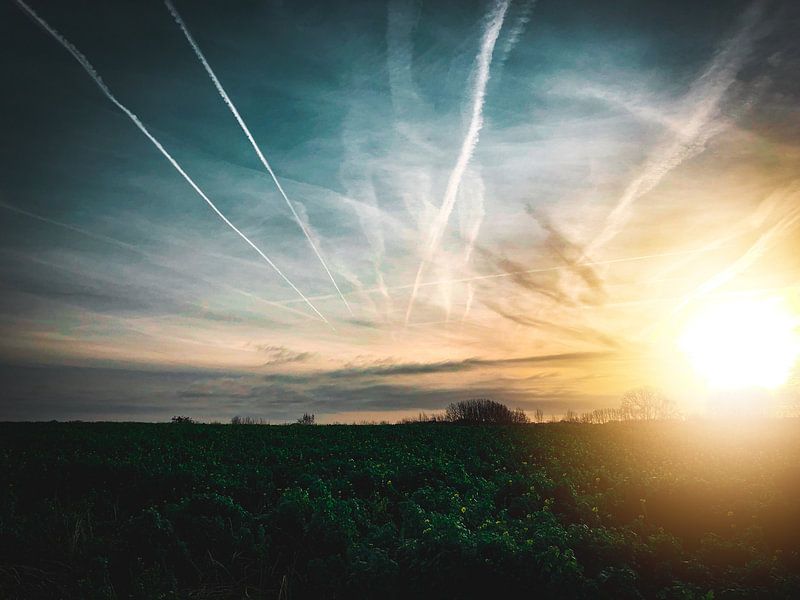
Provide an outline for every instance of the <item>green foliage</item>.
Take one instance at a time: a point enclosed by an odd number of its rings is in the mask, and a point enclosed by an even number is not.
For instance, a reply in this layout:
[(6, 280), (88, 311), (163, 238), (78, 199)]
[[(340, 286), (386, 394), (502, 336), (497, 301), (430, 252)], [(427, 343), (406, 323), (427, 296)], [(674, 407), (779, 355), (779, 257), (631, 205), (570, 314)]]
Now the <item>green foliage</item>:
[(434, 423), (399, 426), (238, 427), (192, 424), (0, 424), (0, 598), (382, 598), (432, 598), (539, 597), (699, 599), (793, 597), (800, 591), (800, 510), (795, 500), (800, 443), (795, 424), (788, 422), (761, 436), (711, 434), (688, 423), (611, 424), (602, 426), (556, 424), (531, 427), (449, 427)]

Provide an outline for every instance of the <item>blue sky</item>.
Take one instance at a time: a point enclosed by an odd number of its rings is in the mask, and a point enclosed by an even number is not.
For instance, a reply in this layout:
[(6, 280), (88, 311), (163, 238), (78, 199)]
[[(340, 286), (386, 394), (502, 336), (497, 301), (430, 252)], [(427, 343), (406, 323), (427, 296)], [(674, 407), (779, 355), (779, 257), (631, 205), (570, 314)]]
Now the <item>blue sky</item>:
[(29, 7), (83, 53), (120, 103), (133, 112), (217, 207), (295, 285), (297, 292), (215, 213), (123, 112), (114, 106), (65, 48), (12, 1), (0, 6), (6, 92), (0, 98), (2, 126), (0, 198), (0, 418), (104, 418), (160, 420), (178, 412), (221, 421), (239, 413), (283, 421), (309, 410), (327, 419), (392, 418), (479, 394), (553, 414), (612, 405), (627, 388), (644, 383), (663, 386), (679, 397), (690, 397), (698, 384), (670, 352), (675, 331), (694, 306), (729, 294), (797, 294), (799, 86), (798, 10), (792, 2), (319, 2), (176, 2), (177, 10), (264, 154), (296, 213), (296, 219), (165, 5), (160, 2), (32, 2)]

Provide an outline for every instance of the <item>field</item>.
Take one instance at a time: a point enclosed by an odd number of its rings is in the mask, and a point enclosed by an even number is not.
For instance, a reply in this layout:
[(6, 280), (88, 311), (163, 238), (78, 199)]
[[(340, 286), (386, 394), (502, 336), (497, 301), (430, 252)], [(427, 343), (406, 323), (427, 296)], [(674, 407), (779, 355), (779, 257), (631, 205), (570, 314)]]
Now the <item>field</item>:
[(800, 422), (785, 420), (752, 425), (725, 423), (615, 423), (606, 425), (554, 424), (505, 427), (474, 427), (443, 424), (384, 426), (296, 426), (78, 423), (0, 424), (0, 598), (491, 598), (800, 598)]

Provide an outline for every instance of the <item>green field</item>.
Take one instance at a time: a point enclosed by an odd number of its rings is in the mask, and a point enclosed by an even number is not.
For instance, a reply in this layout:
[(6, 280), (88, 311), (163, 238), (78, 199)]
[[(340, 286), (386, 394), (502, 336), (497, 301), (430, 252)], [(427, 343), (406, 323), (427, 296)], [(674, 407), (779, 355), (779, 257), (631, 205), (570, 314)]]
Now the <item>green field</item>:
[(292, 426), (160, 424), (0, 424), (0, 598), (481, 598), (759, 598), (800, 597), (800, 422), (785, 420), (758, 424), (616, 423), (605, 425), (553, 424), (506, 427), (474, 427), (445, 424), (382, 426)]

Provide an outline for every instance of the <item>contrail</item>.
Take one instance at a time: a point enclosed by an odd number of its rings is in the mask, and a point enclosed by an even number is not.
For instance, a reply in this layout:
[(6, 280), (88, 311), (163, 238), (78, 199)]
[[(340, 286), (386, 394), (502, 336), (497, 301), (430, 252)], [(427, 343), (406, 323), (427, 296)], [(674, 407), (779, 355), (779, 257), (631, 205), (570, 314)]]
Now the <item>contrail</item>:
[(423, 251), (423, 257), (417, 272), (404, 322), (408, 324), (419, 287), (426, 268), (437, 250), (453, 209), (462, 179), (476, 146), (483, 123), (483, 109), (493, 51), (509, 5), (509, 0), (499, 0), (494, 6), (482, 38), (481, 47), (476, 59), (475, 81), (472, 92), (472, 106), (470, 123), (455, 165), (449, 178), (440, 210), (431, 227), (427, 243)]
[[(585, 266), (589, 267), (641, 261), (657, 258), (661, 258), (692, 255), (708, 252), (711, 248), (707, 245), (699, 248), (618, 258), (599, 261), (591, 261), (579, 262), (569, 265), (562, 265), (523, 270), (503, 271), (496, 273), (459, 278), (435, 280), (420, 283), (419, 287), (439, 286), (443, 284), (466, 283), (488, 280), (506, 278), (521, 275), (563, 271), (568, 271), (578, 267)], [(411, 289), (413, 284), (405, 284), (384, 288), (388, 291), (399, 291)], [(361, 290), (365, 293), (383, 293), (383, 288), (374, 288)], [(325, 300), (333, 298), (332, 294), (313, 296), (313, 300)], [(300, 300), (286, 300), (284, 304), (300, 302)]]
[(462, 323), (468, 320), (474, 298), (475, 292), (475, 286), (471, 283), (467, 283), (467, 297), (465, 306), (463, 314), (461, 319)]
[(508, 58), (511, 52), (518, 42), (525, 28), (531, 19), (531, 14), (536, 3), (536, 0), (529, 0), (521, 9), (503, 45), (499, 64), (504, 65)]
[[(494, 70), (498, 79), (502, 76), (503, 68), (513, 50), (531, 19), (531, 14), (537, 0), (528, 0), (518, 12), (517, 16), (507, 35), (499, 56), (496, 60)], [(469, 263), (485, 214), (484, 203), (484, 188), (483, 181), (480, 175), (476, 174), (474, 189), (475, 200), (473, 210), (473, 222), (466, 227), (462, 234), (465, 238), (466, 244), (464, 263)], [(473, 289), (468, 290), (468, 297), (466, 313), (468, 313), (471, 304)], [(463, 194), (460, 208), (464, 204)]]
[(800, 221), (800, 208), (795, 208), (773, 225), (756, 240), (747, 250), (744, 254), (698, 287), (683, 299), (673, 312), (673, 314), (679, 312), (692, 301), (705, 296), (716, 289), (724, 285), (748, 269), (770, 249), (778, 239), (794, 228)]
[(233, 224), (228, 219), (217, 207), (154, 136), (149, 131), (134, 113), (133, 113), (115, 97), (86, 57), (72, 44), (42, 18), (22, 0), (15, 0), (18, 6), (22, 9), (43, 28), (75, 58), (108, 99), (128, 117), (156, 147), (195, 191), (228, 226), (256, 251), (259, 255), (309, 306), (325, 323), (330, 323), (307, 297), (284, 274), (263, 251)]
[(271, 177), (290, 210), (296, 222), (302, 231), (339, 295), (352, 317), (353, 312), (309, 232), (288, 197), (274, 172), (237, 109), (209, 64), (193, 36), (171, 0), (165, 0), (165, 4), (203, 66), (223, 100), (228, 107), (250, 143), (260, 161)]
[(172, 272), (180, 276), (187, 276), (192, 277), (208, 285), (220, 287), (278, 309), (285, 310), (304, 318), (318, 318), (277, 302), (267, 300), (251, 293), (222, 282), (208, 279), (196, 274), (189, 275), (185, 271), (177, 269), (161, 262), (154, 255), (135, 246), (112, 237), (97, 233), (25, 210), (0, 200), (0, 208), (32, 219), (82, 235), (90, 239), (114, 245), (139, 255), (145, 258), (158, 267)]
[[(655, 297), (604, 304), (604, 308), (612, 307), (617, 308), (642, 305), (672, 302), (676, 300), (681, 300), (683, 296), (659, 296)], [(735, 296), (743, 293), (760, 292), (779, 292), (789, 290), (796, 290), (800, 289), (800, 284), (792, 284), (784, 286), (774, 286), (750, 289), (745, 292), (723, 292), (716, 294), (723, 297), (730, 296)], [(419, 328), (427, 326), (444, 325), (452, 322), (450, 321), (438, 320), (436, 321), (420, 322), (410, 323), (408, 327)], [(469, 318), (461, 322), (477, 326), (477, 324), (486, 321), (494, 321), (494, 316), (482, 317)], [(597, 307), (589, 306), (581, 306), (578, 310), (593, 310)], [(528, 311), (521, 313), (512, 313), (524, 317), (529, 315)], [(645, 336), (637, 336), (638, 339)]]
[(719, 117), (719, 106), (724, 96), (735, 80), (736, 75), (750, 51), (753, 39), (753, 32), (763, 9), (764, 1), (755, 0), (741, 17), (739, 29), (718, 51), (703, 73), (696, 79), (686, 97), (685, 101), (691, 112), (678, 122), (682, 122), (671, 141), (657, 149), (646, 162), (640, 175), (630, 182), (607, 218), (602, 230), (586, 248), (586, 253), (590, 255), (617, 235), (629, 220), (631, 205), (658, 186), (665, 176), (685, 161), (702, 152), (711, 136), (718, 132), (718, 127), (709, 126)]

